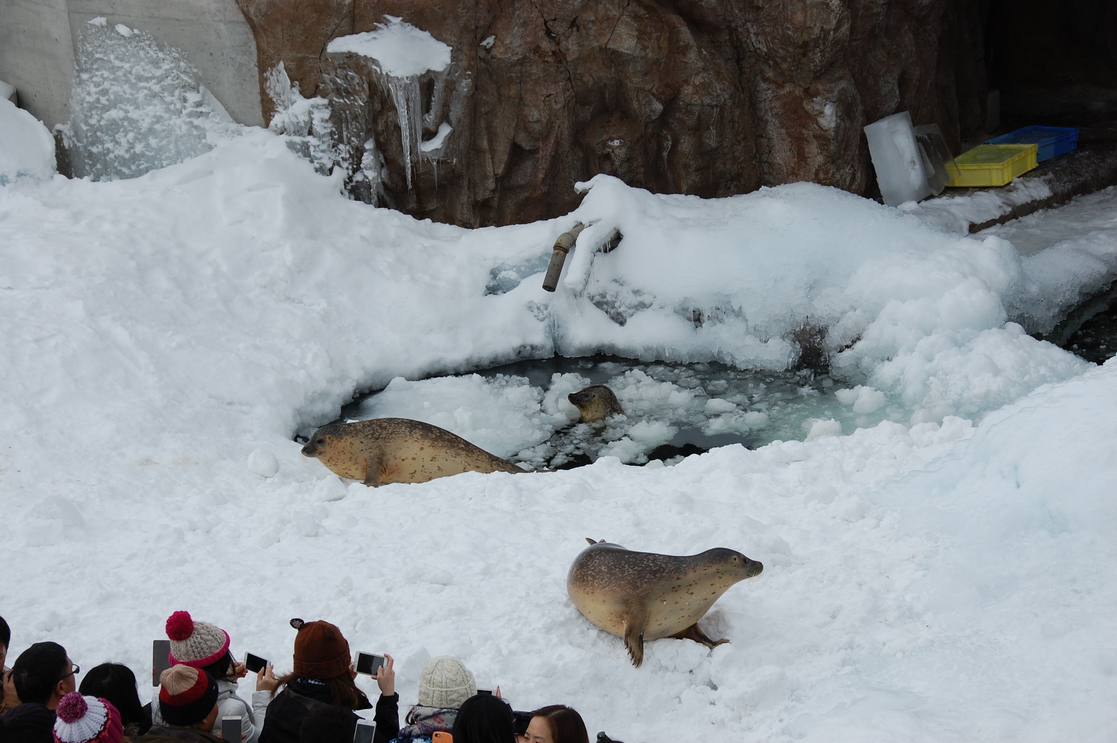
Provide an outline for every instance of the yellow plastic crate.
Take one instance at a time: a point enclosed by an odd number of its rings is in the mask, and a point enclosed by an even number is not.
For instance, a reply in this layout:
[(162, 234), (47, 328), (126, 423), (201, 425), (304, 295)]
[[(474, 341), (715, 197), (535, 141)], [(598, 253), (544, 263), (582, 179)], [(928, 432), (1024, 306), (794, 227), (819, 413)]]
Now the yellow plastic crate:
[(981, 144), (953, 159), (960, 172), (959, 176), (948, 183), (949, 187), (993, 187), (1002, 186), (1010, 182), (1013, 178), (1037, 167), (1037, 144)]

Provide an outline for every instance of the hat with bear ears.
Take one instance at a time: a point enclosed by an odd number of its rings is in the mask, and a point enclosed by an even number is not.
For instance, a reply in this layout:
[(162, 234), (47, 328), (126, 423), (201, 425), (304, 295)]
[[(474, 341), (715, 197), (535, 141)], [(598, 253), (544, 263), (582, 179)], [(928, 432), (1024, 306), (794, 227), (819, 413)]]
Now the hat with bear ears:
[(351, 662), (349, 645), (337, 626), (325, 621), (306, 622), (296, 618), (289, 623), (298, 631), (294, 645), (294, 674), (299, 677), (322, 680), (338, 677), (348, 672)]

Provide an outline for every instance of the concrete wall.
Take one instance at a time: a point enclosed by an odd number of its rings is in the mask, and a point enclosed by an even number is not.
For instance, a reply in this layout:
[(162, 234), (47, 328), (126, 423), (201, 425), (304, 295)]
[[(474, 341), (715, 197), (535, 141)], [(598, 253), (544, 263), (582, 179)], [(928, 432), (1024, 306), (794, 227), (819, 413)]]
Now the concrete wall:
[(234, 0), (0, 0), (0, 79), (17, 87), (20, 105), (49, 126), (69, 121), (69, 98), (74, 75), (75, 46), (80, 29), (87, 21), (99, 16), (147, 32), (164, 45), (179, 48), (200, 72), (201, 80), (237, 122), (248, 125), (263, 125), (260, 100), (255, 42), (249, 27)]

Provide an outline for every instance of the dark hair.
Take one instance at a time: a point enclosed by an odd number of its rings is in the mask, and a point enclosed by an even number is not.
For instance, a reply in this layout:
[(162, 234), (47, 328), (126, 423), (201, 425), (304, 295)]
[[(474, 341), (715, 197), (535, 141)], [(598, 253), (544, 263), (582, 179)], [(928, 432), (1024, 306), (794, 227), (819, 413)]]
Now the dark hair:
[[(343, 707), (349, 710), (364, 708), (367, 698), (354, 681), (351, 675), (347, 672), (339, 676), (328, 679), (314, 679), (323, 683), (327, 688), (329, 695), (328, 703)], [(273, 696), (292, 679), (299, 678), (292, 672), (277, 679), (277, 687), (273, 692)]]
[(0, 644), (3, 644), (6, 649), (10, 646), (11, 632), (9, 625), (1, 616), (0, 618)]
[(70, 668), (65, 649), (59, 644), (48, 641), (33, 644), (18, 657), (12, 667), (12, 676), (20, 702), (44, 704), (48, 703), (56, 686)]
[(572, 708), (564, 705), (549, 705), (533, 711), (533, 716), (545, 719), (550, 728), (551, 736), (553, 743), (588, 743), (588, 734), (584, 722), (578, 712)]
[(477, 694), (466, 700), (458, 710), (451, 734), (454, 743), (514, 743), (513, 716), (510, 706), (499, 698), (491, 694)]
[(200, 669), (205, 671), (213, 678), (219, 680), (226, 680), (230, 681), (235, 680), (234, 676), (235, 672), (235, 663), (230, 652), (227, 650), (223, 656), (213, 663)]
[(142, 734), (151, 728), (151, 712), (145, 712), (138, 695), (136, 677), (128, 666), (117, 663), (103, 663), (86, 671), (79, 687), (79, 692), (83, 695), (93, 696), (106, 699), (113, 704), (120, 713), (122, 725), (126, 728), (131, 725), (135, 726), (135, 734)]
[(352, 711), (334, 705), (317, 706), (306, 715), (299, 729), (299, 743), (351, 743), (354, 738), (357, 717)]

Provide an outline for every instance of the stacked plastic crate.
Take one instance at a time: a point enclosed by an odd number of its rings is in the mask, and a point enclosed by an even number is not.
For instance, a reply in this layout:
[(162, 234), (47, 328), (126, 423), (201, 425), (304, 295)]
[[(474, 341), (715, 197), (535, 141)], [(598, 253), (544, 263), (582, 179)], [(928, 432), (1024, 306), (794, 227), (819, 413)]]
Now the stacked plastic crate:
[(1034, 169), (1039, 163), (1051, 158), (1075, 150), (1079, 129), (1059, 127), (1029, 126), (989, 140), (954, 159), (960, 174), (946, 185), (953, 187), (993, 187), (1006, 185), (1015, 177)]

